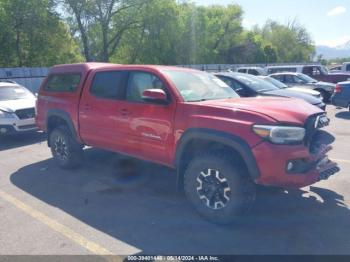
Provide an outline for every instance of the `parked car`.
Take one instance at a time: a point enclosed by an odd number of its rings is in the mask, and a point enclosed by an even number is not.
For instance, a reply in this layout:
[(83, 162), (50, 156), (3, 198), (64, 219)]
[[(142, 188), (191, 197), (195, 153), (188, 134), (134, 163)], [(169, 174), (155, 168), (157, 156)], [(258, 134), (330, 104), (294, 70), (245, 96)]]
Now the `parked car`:
[(256, 76), (265, 75), (267, 74), (265, 70), (263, 68), (259, 67), (238, 67), (236, 71), (240, 73), (244, 73), (254, 75)]
[(333, 73), (342, 73), (342, 72), (346, 73), (350, 73), (350, 62), (344, 62), (342, 65), (334, 66), (329, 69), (330, 72)]
[(0, 82), (0, 135), (5, 135), (9, 134), (20, 133), (36, 130), (35, 119), (35, 106), (36, 98), (29, 90), (22, 86), (18, 84), (13, 82), (6, 81), (4, 82)]
[(186, 196), (201, 215), (214, 222), (221, 223), (229, 223), (248, 210), (255, 198), (255, 184), (285, 187), (303, 187), (329, 177), (340, 170), (337, 165), (325, 156), (331, 146), (324, 145), (318, 133), (320, 128), (328, 124), (329, 120), (322, 110), (301, 100), (271, 97), (257, 98), (241, 98), (221, 80), (208, 73), (186, 68), (159, 66), (84, 63), (80, 64), (54, 66), (40, 88), (37, 105), (37, 114), (36, 121), (39, 127), (48, 134), (48, 145), (57, 164), (63, 168), (70, 168), (78, 165), (82, 158), (84, 144), (121, 153), (167, 166), (177, 170), (178, 186), (184, 189)]
[(292, 65), (288, 66), (270, 66), (266, 67), (267, 72), (268, 74), (272, 74), (281, 72), (285, 72), (302, 73), (307, 75), (319, 81), (322, 81), (336, 84), (336, 83), (350, 80), (350, 73), (329, 73), (327, 68), (325, 66), (321, 65)]
[(285, 84), (272, 77), (268, 76), (259, 76), (260, 78), (265, 80), (279, 88), (293, 91), (298, 92), (305, 94), (310, 95), (321, 100), (322, 100), (322, 96), (321, 95), (318, 91), (307, 88), (304, 86), (288, 86)]
[(333, 93), (334, 89), (336, 85), (332, 83), (323, 82), (317, 81), (318, 80), (312, 78), (307, 75), (300, 73), (292, 73), (287, 72), (283, 73), (279, 73), (271, 74), (270, 77), (274, 78), (281, 82), (282, 82), (289, 86), (298, 86), (302, 85), (305, 87), (309, 87), (309, 88), (317, 91), (321, 94), (323, 101), (327, 102)]
[(242, 97), (270, 96), (281, 97), (297, 98), (302, 99), (311, 104), (318, 107), (323, 110), (325, 110), (326, 106), (321, 99), (314, 97), (310, 95), (286, 89), (282, 89), (256, 76), (238, 73), (215, 73), (215, 75), (223, 81)]
[(344, 82), (338, 83), (331, 98), (331, 101), (333, 105), (340, 107), (348, 108), (350, 112), (350, 81), (346, 81), (348, 82)]

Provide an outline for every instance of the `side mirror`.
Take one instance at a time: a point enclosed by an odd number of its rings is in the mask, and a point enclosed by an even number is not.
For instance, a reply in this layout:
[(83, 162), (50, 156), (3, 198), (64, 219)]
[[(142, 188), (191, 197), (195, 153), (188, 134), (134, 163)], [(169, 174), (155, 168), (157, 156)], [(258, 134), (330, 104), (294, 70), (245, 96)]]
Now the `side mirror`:
[(168, 104), (167, 96), (163, 89), (149, 89), (147, 90), (145, 90), (142, 94), (142, 99), (145, 101), (160, 104)]

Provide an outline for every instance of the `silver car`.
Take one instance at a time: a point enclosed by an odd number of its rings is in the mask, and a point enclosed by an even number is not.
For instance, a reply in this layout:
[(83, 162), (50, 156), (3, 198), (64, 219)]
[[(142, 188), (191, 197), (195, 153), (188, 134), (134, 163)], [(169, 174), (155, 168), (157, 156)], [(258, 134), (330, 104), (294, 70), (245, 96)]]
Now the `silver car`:
[(269, 76), (274, 78), (288, 86), (301, 86), (318, 91), (321, 95), (323, 101), (328, 101), (331, 96), (332, 95), (336, 85), (332, 83), (322, 82), (316, 80), (312, 78), (307, 75), (300, 73), (286, 72), (282, 72), (284, 73), (277, 73), (269, 75)]
[(317, 91), (306, 87), (302, 85), (300, 86), (288, 86), (285, 84), (276, 79), (269, 76), (259, 76), (259, 78), (261, 78), (267, 81), (277, 87), (281, 89), (285, 89), (301, 93), (305, 94), (310, 95), (319, 99), (322, 99), (321, 93)]

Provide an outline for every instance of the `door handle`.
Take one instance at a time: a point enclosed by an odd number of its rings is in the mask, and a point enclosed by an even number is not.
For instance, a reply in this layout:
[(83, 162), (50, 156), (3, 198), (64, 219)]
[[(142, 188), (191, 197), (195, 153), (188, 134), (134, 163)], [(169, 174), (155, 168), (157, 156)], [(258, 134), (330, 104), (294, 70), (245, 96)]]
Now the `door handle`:
[(121, 109), (120, 111), (122, 116), (126, 116), (129, 115), (129, 111), (126, 109)]
[(84, 106), (84, 110), (86, 110), (87, 111), (92, 109), (92, 106), (88, 104), (85, 104)]

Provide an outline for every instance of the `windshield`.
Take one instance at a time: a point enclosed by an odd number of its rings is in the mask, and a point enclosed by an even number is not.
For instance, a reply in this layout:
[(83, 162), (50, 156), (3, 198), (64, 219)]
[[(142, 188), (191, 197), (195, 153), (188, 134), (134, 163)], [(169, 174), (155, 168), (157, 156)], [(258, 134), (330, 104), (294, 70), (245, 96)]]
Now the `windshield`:
[(25, 88), (21, 86), (1, 86), (0, 89), (0, 101), (14, 100), (21, 99), (30, 98), (35, 96), (29, 91)]
[(296, 76), (304, 81), (304, 82), (309, 83), (315, 83), (318, 81), (312, 78), (307, 75), (303, 74), (299, 74)]
[(235, 98), (240, 96), (235, 92), (225, 83), (223, 81), (212, 75), (204, 72), (196, 71), (191, 72), (171, 70), (163, 70), (163, 73), (171, 80), (178, 90), (186, 102), (190, 102), (220, 99)]
[(279, 88), (272, 84), (260, 78), (254, 76), (241, 74), (239, 75), (235, 75), (234, 78), (247, 86), (257, 92), (263, 92), (267, 91), (278, 90)]
[(288, 87), (288, 86), (281, 82), (273, 78), (268, 76), (269, 77), (265, 77), (261, 78), (263, 79), (277, 87), (281, 89), (289, 88)]

